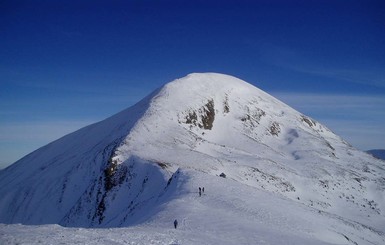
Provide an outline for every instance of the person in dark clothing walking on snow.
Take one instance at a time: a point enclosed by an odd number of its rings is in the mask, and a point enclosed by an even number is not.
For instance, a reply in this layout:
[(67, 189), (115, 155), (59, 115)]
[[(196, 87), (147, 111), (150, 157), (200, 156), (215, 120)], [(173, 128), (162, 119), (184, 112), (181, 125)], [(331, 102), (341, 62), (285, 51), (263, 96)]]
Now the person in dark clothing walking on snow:
[(199, 196), (201, 196), (201, 187), (199, 187)]
[(178, 224), (178, 222), (175, 218), (174, 225), (175, 230), (176, 229)]
[(204, 193), (204, 187), (202, 187), (202, 193)]

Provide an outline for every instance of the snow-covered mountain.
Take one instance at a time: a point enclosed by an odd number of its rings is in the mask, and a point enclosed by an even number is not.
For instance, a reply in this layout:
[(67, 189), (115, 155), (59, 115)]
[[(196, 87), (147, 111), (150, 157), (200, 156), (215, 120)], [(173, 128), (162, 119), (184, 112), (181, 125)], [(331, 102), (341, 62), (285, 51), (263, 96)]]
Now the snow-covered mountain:
[[(135, 105), (101, 122), (88, 126), (47, 145), (32, 153), (0, 172), (0, 222), (7, 224), (19, 223), (29, 225), (57, 224), (68, 227), (127, 227), (128, 231), (146, 234), (136, 239), (143, 242), (156, 240), (187, 244), (205, 243), (240, 244), (302, 244), (385, 244), (385, 166), (384, 162), (354, 148), (317, 121), (302, 114), (248, 83), (230, 76), (212, 73), (192, 74), (169, 83), (154, 92)], [(173, 219), (179, 219), (179, 228), (171, 233)], [(0, 229), (7, 230), (18, 226), (2, 225)], [(206, 187), (202, 197), (198, 193), (198, 187)]]

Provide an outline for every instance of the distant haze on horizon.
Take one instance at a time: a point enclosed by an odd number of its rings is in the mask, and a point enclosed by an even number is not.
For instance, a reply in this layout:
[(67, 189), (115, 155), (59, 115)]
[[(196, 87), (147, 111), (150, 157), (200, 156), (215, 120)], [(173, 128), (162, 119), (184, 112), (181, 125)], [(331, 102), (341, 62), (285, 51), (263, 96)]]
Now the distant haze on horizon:
[(199, 1), (183, 2), (174, 0), (158, 1), (107, 1), (2, 1), (0, 11), (0, 44), (2, 48), (0, 60), (0, 168), (7, 166), (32, 151), (62, 136), (80, 128), (108, 117), (132, 105), (163, 84), (193, 72), (216, 72), (232, 75), (252, 84), (284, 102), (302, 113), (315, 119), (359, 149), (385, 149), (385, 1)]

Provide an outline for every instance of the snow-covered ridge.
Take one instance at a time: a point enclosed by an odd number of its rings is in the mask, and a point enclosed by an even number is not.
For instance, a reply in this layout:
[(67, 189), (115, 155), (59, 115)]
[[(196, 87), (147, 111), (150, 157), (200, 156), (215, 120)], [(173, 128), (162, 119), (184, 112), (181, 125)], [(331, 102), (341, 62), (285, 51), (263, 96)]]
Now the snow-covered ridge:
[[(379, 244), (384, 241), (385, 213), (384, 195), (385, 185), (385, 169), (383, 162), (353, 148), (346, 142), (315, 120), (302, 114), (254, 86), (231, 76), (213, 73), (195, 73), (169, 83), (154, 92), (135, 105), (109, 118), (68, 135), (28, 155), (0, 173), (0, 223), (57, 224), (73, 227), (120, 227), (165, 224), (176, 215), (198, 215), (203, 210), (211, 212), (210, 219), (220, 219), (216, 210), (219, 206), (225, 223), (233, 218), (251, 225), (261, 220), (261, 210), (285, 219), (284, 224), (269, 220), (266, 234), (285, 233), (293, 223), (301, 230), (296, 234), (306, 241), (321, 241), (332, 244), (332, 239), (322, 240), (322, 232), (336, 235), (338, 243)], [(307, 230), (294, 216), (303, 212), (311, 219), (320, 220), (325, 224), (321, 233)], [(221, 194), (211, 195), (202, 200), (189, 198), (197, 195), (197, 185), (201, 183)], [(285, 215), (277, 210), (276, 202), (285, 202), (294, 213)], [(259, 206), (254, 196), (265, 196), (264, 206)], [(288, 226), (282, 232), (276, 226)], [(242, 204), (234, 201), (234, 195), (241, 200)], [(177, 203), (184, 203), (186, 208), (179, 207)], [(258, 217), (258, 221), (252, 221), (249, 217)], [(170, 207), (180, 211), (175, 214)], [(328, 222), (335, 227), (329, 229)], [(182, 227), (189, 227), (186, 222)]]

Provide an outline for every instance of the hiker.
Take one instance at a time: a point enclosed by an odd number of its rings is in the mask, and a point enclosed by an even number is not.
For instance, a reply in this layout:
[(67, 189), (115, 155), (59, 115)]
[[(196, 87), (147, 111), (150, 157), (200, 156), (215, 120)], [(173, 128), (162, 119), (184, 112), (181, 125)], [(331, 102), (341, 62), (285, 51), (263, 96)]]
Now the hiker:
[(177, 218), (176, 220), (175, 218), (174, 225), (175, 230), (176, 229), (178, 224)]
[(202, 193), (204, 193), (204, 187), (202, 187)]

